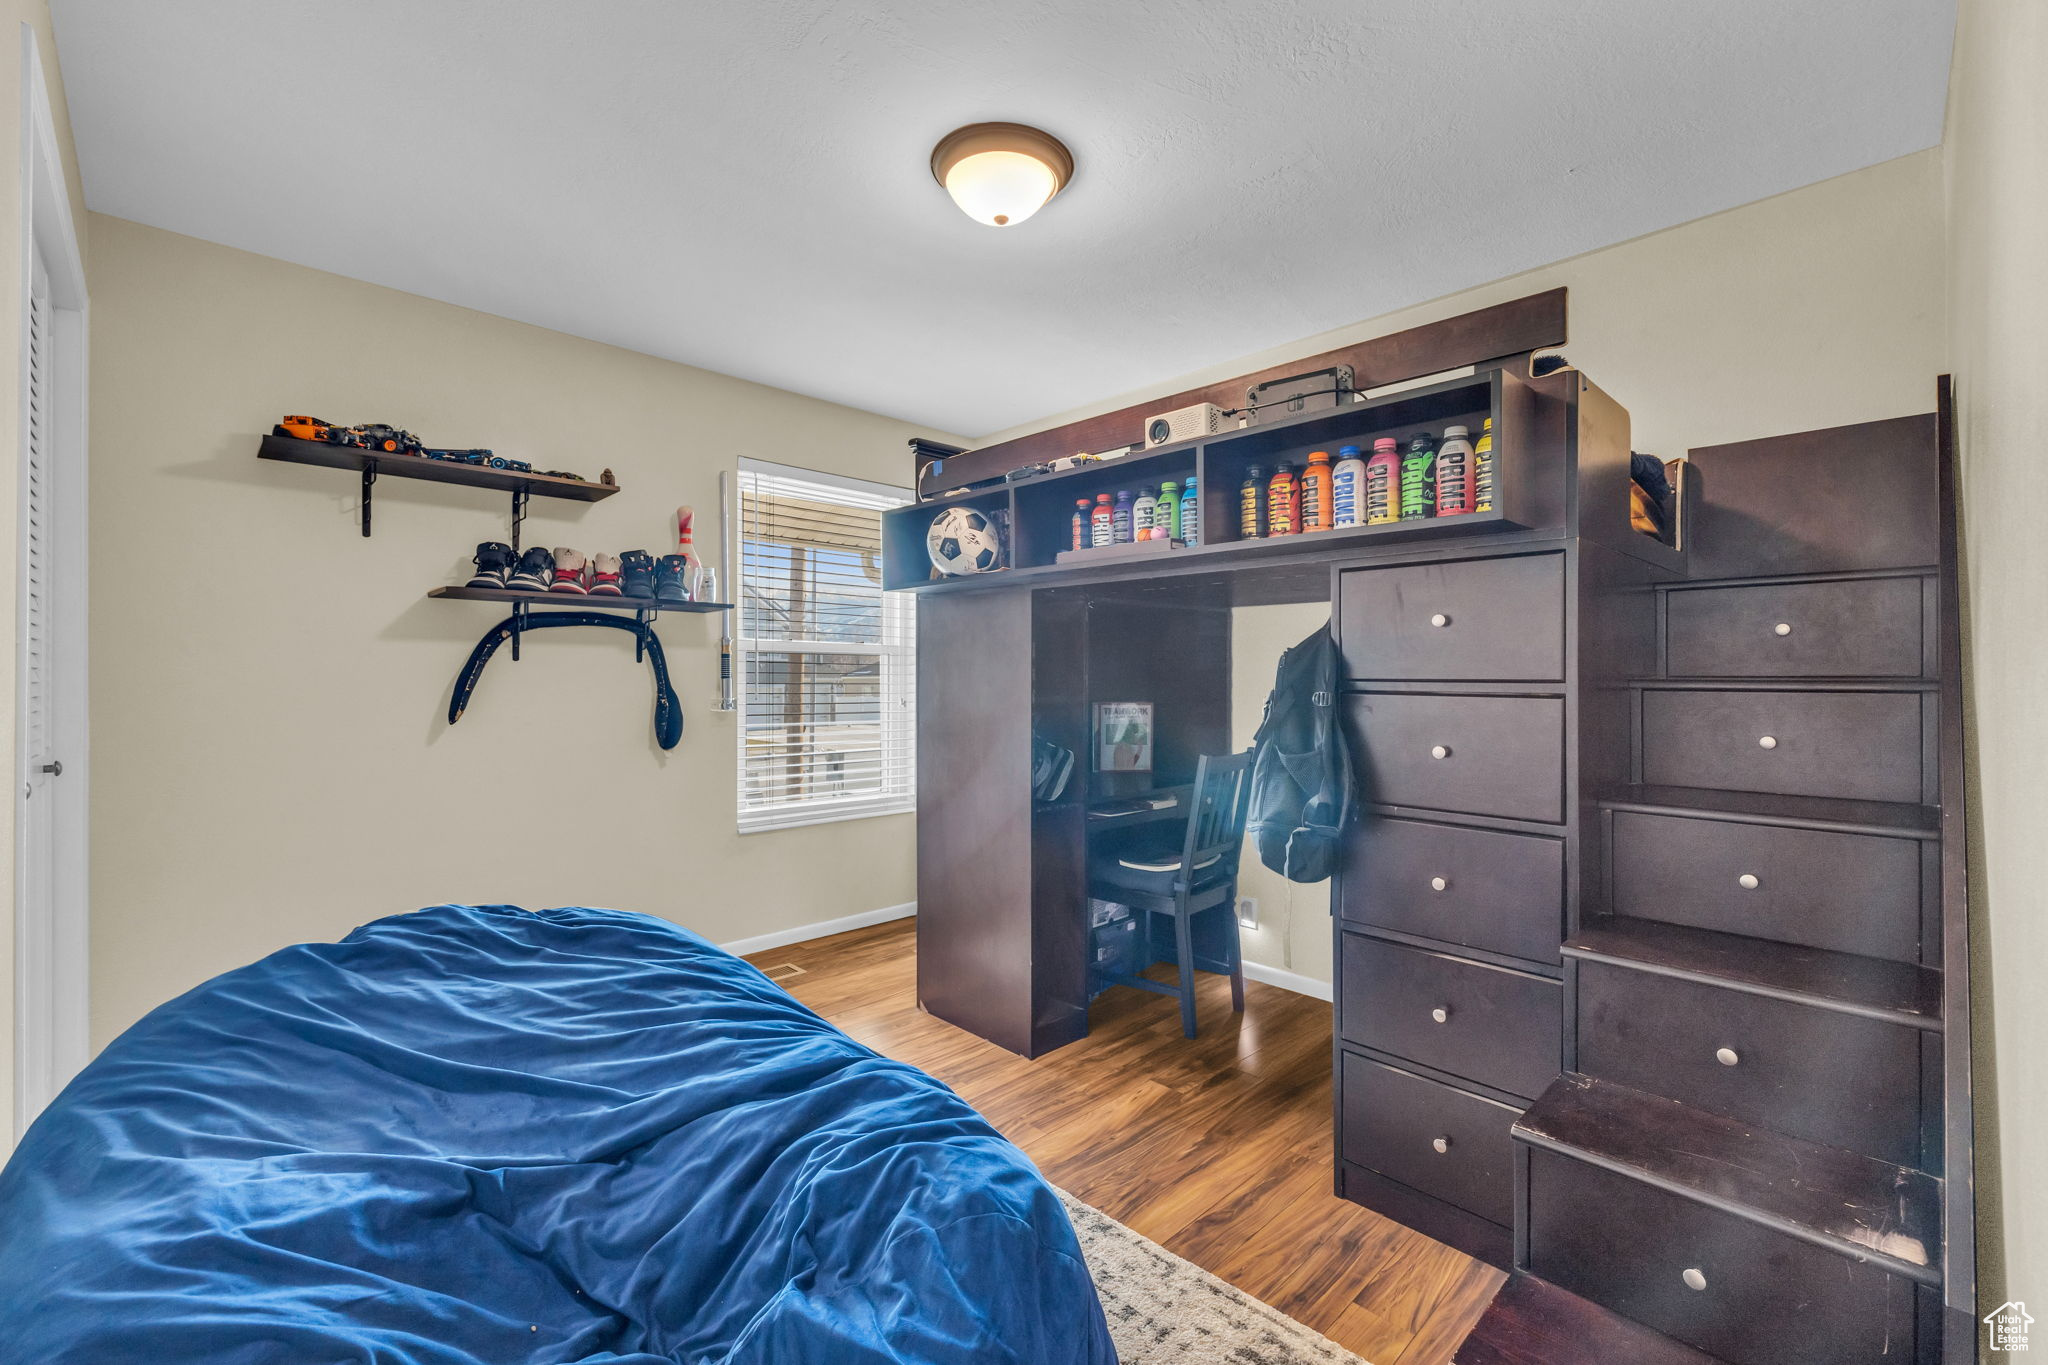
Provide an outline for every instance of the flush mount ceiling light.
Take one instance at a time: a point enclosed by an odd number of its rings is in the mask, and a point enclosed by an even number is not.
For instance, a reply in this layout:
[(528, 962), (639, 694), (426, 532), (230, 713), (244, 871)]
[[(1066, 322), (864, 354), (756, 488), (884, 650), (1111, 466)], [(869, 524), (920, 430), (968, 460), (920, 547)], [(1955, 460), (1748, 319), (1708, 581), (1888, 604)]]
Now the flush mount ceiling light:
[(964, 212), (983, 224), (1000, 227), (1017, 225), (1035, 213), (1071, 180), (1074, 170), (1073, 156), (1059, 140), (1038, 129), (1016, 123), (992, 122), (967, 125), (946, 135), (932, 151), (932, 174)]

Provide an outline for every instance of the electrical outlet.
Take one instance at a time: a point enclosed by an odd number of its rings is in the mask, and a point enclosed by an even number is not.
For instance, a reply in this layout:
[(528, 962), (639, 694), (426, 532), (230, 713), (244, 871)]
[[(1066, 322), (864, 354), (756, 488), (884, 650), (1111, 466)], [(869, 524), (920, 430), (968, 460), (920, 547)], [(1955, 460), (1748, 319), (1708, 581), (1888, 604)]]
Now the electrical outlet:
[(1241, 927), (1252, 930), (1259, 929), (1258, 899), (1250, 897), (1239, 897), (1236, 907), (1238, 920)]

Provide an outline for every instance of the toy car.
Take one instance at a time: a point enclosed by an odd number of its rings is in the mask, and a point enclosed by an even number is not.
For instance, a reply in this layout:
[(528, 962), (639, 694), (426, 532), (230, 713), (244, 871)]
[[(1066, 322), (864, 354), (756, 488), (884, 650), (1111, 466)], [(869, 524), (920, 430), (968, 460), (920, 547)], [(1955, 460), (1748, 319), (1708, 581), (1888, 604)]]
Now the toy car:
[(325, 441), (331, 424), (321, 419), (300, 415), (286, 415), (274, 428), (274, 434), (304, 440)]
[(423, 448), (419, 440), (409, 432), (384, 424), (367, 424), (349, 429), (364, 447), (389, 453), (420, 454)]
[(580, 482), (588, 482), (582, 476), (567, 471), (557, 470), (546, 470), (542, 472), (544, 476)]
[(487, 462), (491, 468), (516, 472), (531, 472), (532, 467), (530, 463), (524, 461), (491, 455)]
[(492, 451), (488, 449), (464, 449), (426, 448), (418, 452), (430, 459), (476, 465), (486, 465), (492, 458)]

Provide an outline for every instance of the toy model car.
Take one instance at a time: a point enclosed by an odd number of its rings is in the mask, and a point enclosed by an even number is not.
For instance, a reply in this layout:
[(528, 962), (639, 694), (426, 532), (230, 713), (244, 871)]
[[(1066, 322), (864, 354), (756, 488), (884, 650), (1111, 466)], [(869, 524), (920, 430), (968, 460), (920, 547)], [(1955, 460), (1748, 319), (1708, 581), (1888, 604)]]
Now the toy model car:
[(384, 424), (367, 424), (350, 429), (363, 446), (388, 453), (420, 454), (423, 448), (419, 440), (409, 432)]
[(582, 482), (588, 482), (582, 476), (567, 471), (557, 470), (546, 470), (542, 472), (544, 476)]
[(531, 472), (532, 466), (527, 462), (493, 455), (488, 458), (487, 462), (491, 468), (516, 472)]
[(275, 435), (307, 440), (326, 441), (331, 424), (317, 418), (300, 415), (286, 415), (274, 428)]
[(430, 459), (477, 465), (485, 465), (492, 460), (492, 451), (488, 449), (465, 449), (425, 448), (419, 452)]

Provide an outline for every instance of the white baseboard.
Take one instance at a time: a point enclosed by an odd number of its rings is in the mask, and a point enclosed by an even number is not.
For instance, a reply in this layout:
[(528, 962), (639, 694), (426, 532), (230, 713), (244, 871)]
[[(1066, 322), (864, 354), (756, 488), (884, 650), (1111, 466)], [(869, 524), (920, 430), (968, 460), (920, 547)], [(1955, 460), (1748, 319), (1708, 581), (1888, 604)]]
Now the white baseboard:
[(1245, 978), (1325, 1001), (1332, 1001), (1333, 993), (1331, 983), (1293, 972), (1246, 961), (1242, 965)]
[(815, 922), (784, 930), (718, 945), (730, 953), (742, 956), (824, 937), (864, 927), (913, 916), (916, 912), (916, 902), (910, 902), (825, 921)]

